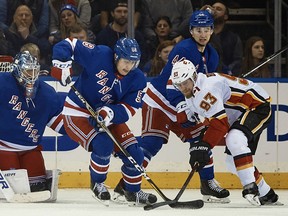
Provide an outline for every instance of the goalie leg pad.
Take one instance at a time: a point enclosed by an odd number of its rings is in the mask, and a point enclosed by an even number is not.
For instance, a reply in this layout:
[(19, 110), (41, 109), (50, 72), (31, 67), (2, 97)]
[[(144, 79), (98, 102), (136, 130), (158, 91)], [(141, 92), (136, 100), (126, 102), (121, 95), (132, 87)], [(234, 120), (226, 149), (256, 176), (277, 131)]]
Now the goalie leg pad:
[(7, 181), (8, 181), (10, 185), (13, 189), (16, 194), (19, 193), (27, 193), (31, 192), (28, 178), (28, 174), (26, 169), (18, 169), (14, 170), (8, 170), (2, 171)]
[[(30, 185), (29, 187), (27, 172), (25, 169), (26, 173), (21, 170), (20, 171), (16, 170), (2, 171), (0, 169), (0, 190), (8, 202), (22, 203), (33, 202), (43, 202), (47, 200), (51, 197), (51, 194), (49, 190), (43, 191), (30, 193)], [(22, 188), (22, 193), (15, 193), (12, 186), (11, 186), (9, 181), (6, 178), (4, 173), (2, 173), (5, 172), (9, 180), (9, 177), (13, 185), (14, 183), (15, 185), (15, 176), (16, 175), (21, 172), (20, 177), (20, 183), (22, 179), (23, 181), (23, 177), (24, 175), (24, 179), (27, 178), (27, 180), (26, 184), (28, 184), (28, 186), (26, 186), (26, 192), (23, 193), (23, 189)], [(19, 188), (19, 185), (15, 186)], [(13, 171), (15, 174), (13, 176)], [(22, 173), (23, 174), (23, 173), (25, 174), (21, 176)], [(8, 172), (9, 175), (7, 175)], [(25, 182), (24, 185), (25, 186)]]

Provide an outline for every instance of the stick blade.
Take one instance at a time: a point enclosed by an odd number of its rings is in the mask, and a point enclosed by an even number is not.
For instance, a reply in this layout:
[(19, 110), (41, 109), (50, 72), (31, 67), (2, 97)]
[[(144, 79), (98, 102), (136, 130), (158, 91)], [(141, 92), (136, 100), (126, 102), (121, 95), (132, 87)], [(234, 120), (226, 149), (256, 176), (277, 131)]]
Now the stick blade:
[(169, 205), (178, 202), (175, 200), (167, 200), (169, 201), (160, 202), (152, 204), (147, 204), (149, 205), (144, 206), (144, 210), (151, 210), (165, 205)]
[(203, 207), (204, 205), (204, 201), (199, 199), (200, 200), (196, 200), (184, 202), (178, 202), (170, 204), (168, 205), (172, 208), (181, 209), (199, 209)]
[(203, 200), (199, 200), (201, 199), (197, 200), (183, 202), (179, 202), (176, 200), (172, 200), (156, 203), (144, 206), (144, 210), (151, 210), (165, 205), (169, 205), (171, 208), (180, 209), (199, 209), (203, 207), (204, 205), (204, 204)]

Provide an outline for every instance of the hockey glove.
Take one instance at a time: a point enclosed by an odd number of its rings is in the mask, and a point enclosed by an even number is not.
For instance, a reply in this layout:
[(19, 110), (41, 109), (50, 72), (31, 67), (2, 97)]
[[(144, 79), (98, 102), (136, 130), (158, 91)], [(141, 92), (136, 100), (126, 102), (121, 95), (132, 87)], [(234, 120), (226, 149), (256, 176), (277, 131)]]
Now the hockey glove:
[(201, 142), (195, 143), (196, 144), (191, 143), (190, 148), (190, 158), (189, 162), (192, 168), (194, 166), (195, 162), (198, 162), (199, 164), (197, 171), (201, 170), (205, 165), (209, 163), (210, 159), (209, 152), (211, 148), (209, 144), (203, 141), (199, 141)]
[(176, 118), (177, 116), (177, 121), (181, 126), (181, 127), (185, 128), (192, 127), (196, 125), (199, 120), (200, 122), (200, 120), (197, 114), (192, 112), (187, 106), (186, 102), (185, 101), (181, 101), (176, 107), (177, 113)]
[(70, 61), (62, 62), (58, 60), (53, 60), (52, 63), (53, 63), (53, 67), (51, 69), (51, 76), (55, 78), (60, 81), (61, 85), (66, 86), (71, 80), (72, 68), (71, 70), (72, 63), (71, 59)]
[(107, 127), (112, 124), (112, 121), (114, 117), (114, 112), (110, 107), (104, 106), (102, 108), (98, 110), (98, 115), (97, 122), (102, 123), (104, 123), (106, 127)]

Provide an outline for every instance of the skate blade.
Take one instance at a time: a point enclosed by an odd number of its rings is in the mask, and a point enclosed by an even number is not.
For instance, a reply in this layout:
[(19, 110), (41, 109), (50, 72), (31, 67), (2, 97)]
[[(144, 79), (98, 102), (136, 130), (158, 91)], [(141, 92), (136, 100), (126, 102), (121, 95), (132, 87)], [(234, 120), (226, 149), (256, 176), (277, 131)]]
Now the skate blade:
[(112, 198), (111, 196), (111, 201), (115, 203), (123, 205), (128, 204), (128, 203), (124, 195), (120, 195), (119, 193), (113, 193)]
[(284, 204), (278, 201), (277, 201), (273, 203), (271, 203), (271, 202), (263, 204), (261, 205), (264, 206), (283, 206)]
[(258, 196), (253, 194), (248, 194), (243, 197), (251, 204), (255, 206), (261, 206), (261, 204)]
[(127, 201), (128, 206), (131, 207), (144, 207), (146, 205), (148, 204), (134, 202), (134, 201), (131, 202)]
[(92, 197), (96, 200), (103, 205), (107, 207), (109, 207), (109, 203), (111, 203), (109, 201), (111, 200), (102, 200), (98, 198), (98, 197), (93, 194)]
[(219, 198), (212, 196), (207, 195), (203, 195), (203, 201), (206, 203), (217, 203), (226, 204), (231, 202), (229, 198), (225, 197), (227, 198)]

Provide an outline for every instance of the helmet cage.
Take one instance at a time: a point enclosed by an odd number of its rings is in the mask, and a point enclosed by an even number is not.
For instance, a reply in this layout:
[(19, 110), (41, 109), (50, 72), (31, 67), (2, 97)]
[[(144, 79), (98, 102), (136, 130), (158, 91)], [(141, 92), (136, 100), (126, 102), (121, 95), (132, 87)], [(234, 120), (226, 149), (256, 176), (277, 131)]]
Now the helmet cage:
[(19, 82), (25, 86), (29, 84), (30, 85), (34, 85), (34, 84), (37, 80), (39, 76), (40, 70), (40, 66), (36, 58), (31, 55), (28, 51), (23, 51), (25, 52), (20, 53), (16, 56), (14, 61), (13, 64), (13, 72)]

